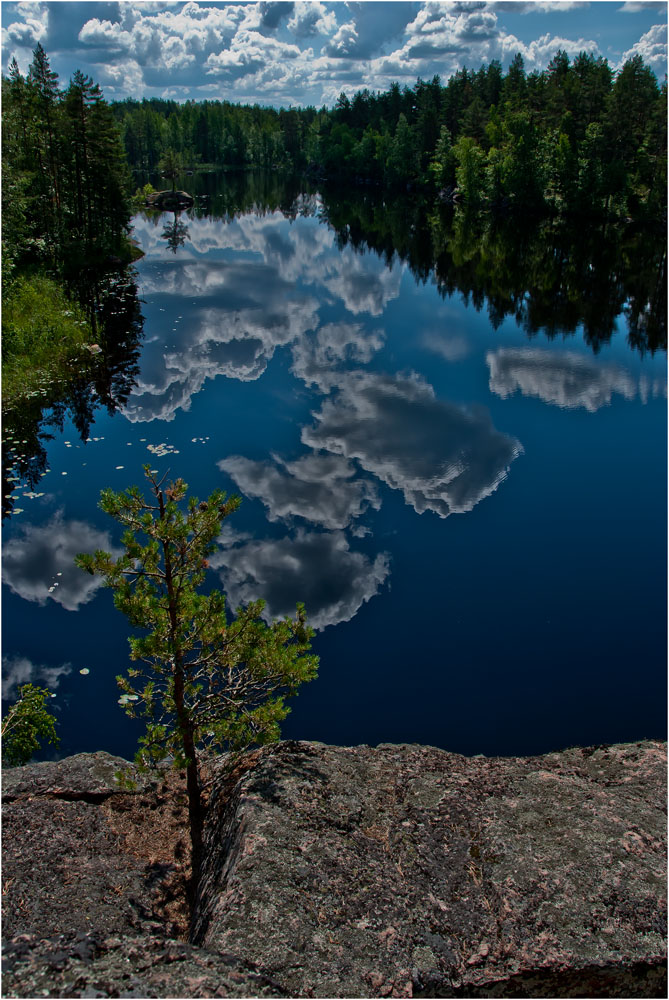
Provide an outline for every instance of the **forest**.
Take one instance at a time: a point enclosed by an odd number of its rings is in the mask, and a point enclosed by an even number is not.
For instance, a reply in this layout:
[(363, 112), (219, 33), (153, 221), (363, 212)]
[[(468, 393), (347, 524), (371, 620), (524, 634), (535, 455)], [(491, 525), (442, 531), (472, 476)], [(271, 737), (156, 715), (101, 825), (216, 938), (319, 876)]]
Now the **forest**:
[(409, 88), (393, 84), (385, 94), (362, 90), (350, 98), (342, 93), (334, 108), (278, 109), (235, 105), (227, 101), (177, 102), (156, 99), (113, 103), (113, 113), (121, 126), (128, 162), (135, 171), (150, 175), (168, 150), (176, 152), (190, 169), (205, 165), (230, 168), (259, 167), (301, 172), (315, 179), (374, 186), (393, 192), (421, 190), (441, 199), (504, 212), (522, 206), (523, 213), (553, 211), (653, 219), (664, 214), (666, 197), (666, 81), (660, 87), (654, 74), (637, 55), (614, 74), (606, 59), (582, 53), (572, 61), (560, 50), (545, 71), (526, 73), (521, 55), (517, 55), (505, 73), (497, 60), (475, 71), (463, 67), (443, 85), (438, 76)]
[[(336, 222), (340, 238), (375, 243), (376, 228), (387, 229), (388, 219), (420, 210), (422, 247), (418, 252), (421, 274), (437, 268), (443, 291), (463, 281), (477, 296), (485, 292), (501, 316), (515, 310), (519, 296), (507, 279), (502, 303), (499, 280), (488, 265), (508, 243), (507, 223), (524, 228), (532, 218), (565, 227), (587, 216), (599, 240), (618, 248), (650, 245), (653, 289), (641, 282), (639, 302), (665, 285), (666, 253), (656, 255), (666, 227), (667, 142), (666, 81), (662, 84), (637, 55), (615, 73), (606, 60), (583, 53), (572, 60), (559, 51), (544, 71), (527, 73), (519, 54), (505, 72), (496, 60), (476, 71), (462, 68), (443, 85), (438, 76), (409, 88), (393, 84), (385, 94), (362, 90), (350, 98), (342, 94), (332, 109), (250, 107), (223, 101), (185, 102), (151, 99), (106, 103), (96, 82), (78, 70), (63, 89), (40, 44), (25, 78), (14, 60), (3, 80), (2, 208), (3, 296), (3, 408), (30, 392), (46, 399), (50, 386), (84, 370), (87, 344), (105, 341), (103, 315), (131, 314), (132, 335), (123, 342), (133, 358), (141, 322), (132, 277), (117, 279), (134, 254), (129, 235), (134, 191), (163, 174), (184, 183), (183, 171), (262, 169), (341, 192), (355, 189), (376, 203), (373, 226), (361, 234), (357, 212)], [(666, 324), (633, 335), (653, 349), (666, 343)], [(104, 304), (120, 290), (122, 308)], [(552, 317), (547, 313), (529, 321), (532, 328)], [(623, 284), (610, 299), (620, 307)], [(568, 327), (581, 319), (574, 311)]]
[(31, 264), (45, 267), (68, 280), (83, 267), (96, 268), (109, 256), (127, 254), (130, 211), (131, 175), (114, 117), (97, 84), (77, 70), (65, 90), (61, 89), (43, 48), (38, 44), (27, 76), (23, 78), (14, 59), (7, 77), (3, 77), (3, 183), (2, 188), (4, 272)]
[(23, 77), (15, 60), (2, 80), (2, 305), (3, 516), (10, 511), (11, 476), (19, 475), (34, 490), (46, 468), (45, 443), (70, 412), (81, 435), (86, 437), (96, 406), (102, 403), (111, 413), (131, 392), (143, 327), (134, 277), (126, 266), (133, 256), (130, 234), (132, 178), (116, 121), (97, 84), (78, 71), (63, 90), (43, 48), (37, 45), (28, 74)]

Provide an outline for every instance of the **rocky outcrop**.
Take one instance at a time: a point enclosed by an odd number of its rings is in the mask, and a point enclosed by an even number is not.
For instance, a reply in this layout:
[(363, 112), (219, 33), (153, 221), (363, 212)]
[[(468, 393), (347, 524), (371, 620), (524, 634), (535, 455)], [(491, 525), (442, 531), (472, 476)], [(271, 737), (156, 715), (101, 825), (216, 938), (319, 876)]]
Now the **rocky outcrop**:
[[(156, 822), (159, 808), (167, 802), (178, 814), (180, 835), (185, 834), (183, 804), (160, 792), (158, 783), (151, 784), (127, 762), (104, 753), (77, 755), (56, 763), (33, 764), (3, 771), (3, 937), (26, 933), (44, 936), (93, 932), (103, 936), (172, 929), (164, 919), (158, 919), (159, 896), (174, 875), (175, 859), (160, 851)], [(134, 792), (124, 791), (117, 777), (122, 773), (137, 786)], [(138, 818), (145, 832), (133, 841), (132, 832)], [(142, 839), (148, 845), (147, 836), (154, 842), (148, 853), (141, 850)]]
[(158, 935), (102, 937), (93, 933), (82, 933), (75, 935), (62, 935), (47, 939), (32, 935), (23, 935), (10, 940), (3, 950), (3, 997), (122, 997), (153, 998), (284, 997), (286, 993), (250, 965), (231, 955), (219, 955)]
[(147, 207), (156, 208), (165, 211), (177, 211), (189, 208), (193, 206), (194, 200), (192, 196), (186, 192), (181, 190), (176, 191), (164, 190), (166, 191), (154, 192), (147, 196)]
[(665, 749), (657, 743), (572, 750), (533, 758), (467, 758), (420, 746), (338, 747), (284, 743), (241, 778), (232, 794), (213, 792), (206, 862), (193, 940), (211, 949), (250, 957), (290, 992), (301, 997), (454, 996), (664, 996), (665, 915)]
[[(232, 776), (222, 769), (215, 779), (209, 807), (205, 863), (189, 945), (176, 939), (184, 934), (186, 811), (178, 775), (169, 771), (150, 781), (108, 754), (85, 755), (4, 772), (3, 882), (5, 952), (3, 996), (376, 997), (665, 996), (665, 990), (665, 746), (651, 742), (573, 750), (532, 758), (466, 758), (423, 746), (338, 747), (288, 742), (250, 754)], [(121, 769), (137, 783), (131, 792), (117, 780)]]

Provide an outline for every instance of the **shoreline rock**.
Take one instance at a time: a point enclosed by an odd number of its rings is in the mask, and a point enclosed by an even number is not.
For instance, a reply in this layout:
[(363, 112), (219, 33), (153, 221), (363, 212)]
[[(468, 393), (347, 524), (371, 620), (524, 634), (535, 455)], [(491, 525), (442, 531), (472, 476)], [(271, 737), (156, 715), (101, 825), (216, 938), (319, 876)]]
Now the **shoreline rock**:
[(102, 752), (6, 770), (3, 775), (4, 996), (103, 996), (496, 997), (587, 996), (661, 997), (666, 995), (666, 745), (656, 741), (575, 749), (531, 758), (466, 758), (427, 746), (332, 747), (317, 743), (285, 742), (248, 754), (232, 778), (223, 768), (215, 775), (208, 812), (205, 862), (188, 946), (179, 898), (185, 883), (186, 810), (178, 774), (168, 771), (152, 780), (137, 774), (134, 792), (120, 786), (115, 774), (134, 766)]
[(148, 208), (157, 208), (163, 211), (177, 211), (186, 209), (192, 207), (194, 203), (193, 196), (182, 190), (175, 191), (167, 190), (148, 194), (146, 204)]

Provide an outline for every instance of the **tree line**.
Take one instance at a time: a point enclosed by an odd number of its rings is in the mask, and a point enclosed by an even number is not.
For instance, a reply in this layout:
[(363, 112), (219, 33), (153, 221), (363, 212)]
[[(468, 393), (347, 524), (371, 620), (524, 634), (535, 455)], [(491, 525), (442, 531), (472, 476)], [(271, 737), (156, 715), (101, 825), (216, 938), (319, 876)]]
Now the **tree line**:
[(396, 82), (384, 94), (362, 90), (350, 98), (342, 94), (333, 108), (275, 109), (213, 101), (179, 103), (156, 99), (114, 103), (113, 110), (121, 126), (129, 162), (136, 171), (152, 172), (168, 149), (174, 149), (188, 166), (260, 167), (305, 172), (314, 177), (399, 191), (420, 189), (478, 207), (497, 210), (562, 211), (591, 214), (651, 216), (664, 211), (666, 199), (666, 81), (662, 86), (640, 56), (633, 57), (615, 74), (606, 59), (583, 52), (572, 60), (560, 50), (545, 70), (526, 73), (522, 57), (517, 55), (505, 73), (497, 60), (474, 71), (462, 68), (443, 85), (438, 76), (402, 89)]
[(5, 277), (40, 267), (67, 280), (81, 270), (98, 266), (111, 255), (121, 257), (128, 254), (128, 230), (131, 211), (131, 177), (118, 125), (96, 82), (77, 69), (66, 88), (62, 90), (44, 49), (38, 43), (27, 75), (23, 77), (14, 58), (2, 83), (3, 118), (2, 155), (3, 270)]

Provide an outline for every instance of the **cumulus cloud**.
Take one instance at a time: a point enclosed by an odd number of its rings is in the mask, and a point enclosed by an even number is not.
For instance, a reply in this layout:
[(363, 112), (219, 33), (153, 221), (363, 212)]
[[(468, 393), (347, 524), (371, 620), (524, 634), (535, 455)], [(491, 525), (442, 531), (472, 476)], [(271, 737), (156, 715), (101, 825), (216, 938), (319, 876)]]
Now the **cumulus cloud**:
[(18, 656), (3, 657), (2, 664), (2, 700), (13, 701), (18, 697), (18, 690), (22, 685), (30, 683), (53, 690), (57, 688), (62, 677), (72, 673), (73, 666), (70, 662), (56, 666), (50, 666), (32, 663), (27, 657)]
[(288, 23), (288, 28), (298, 38), (308, 38), (318, 34), (330, 35), (336, 28), (336, 15), (334, 11), (328, 11), (325, 5), (317, 0), (311, 2), (298, 2), (293, 4), (294, 12)]
[(39, 42), (43, 42), (49, 30), (49, 8), (46, 3), (38, 2), (24, 2), (15, 6), (15, 13), (20, 19), (13, 21), (3, 29), (3, 48), (12, 45), (32, 48)]
[(330, 42), (325, 49), (326, 54), (335, 57), (351, 57), (355, 55), (358, 41), (358, 34), (354, 20), (341, 25)]
[(657, 0), (628, 0), (618, 9), (624, 13), (636, 13), (647, 10), (649, 11), (664, 12), (666, 4)]
[(294, 3), (283, 0), (279, 0), (279, 2), (262, 2), (258, 4), (262, 27), (270, 31), (276, 29), (283, 20), (289, 17), (293, 13)]
[[(471, 67), (497, 59), (506, 65), (518, 52), (522, 55), (528, 70), (544, 68), (559, 48), (571, 56), (583, 51), (599, 53), (597, 41), (580, 36), (568, 37), (545, 34), (526, 43), (505, 29), (497, 13), (506, 9), (500, 4), (428, 3), (423, 5), (412, 22), (407, 26), (405, 39), (400, 47), (377, 57), (370, 62), (366, 81), (376, 80), (375, 86), (387, 87), (394, 78), (409, 85), (418, 77), (427, 78), (437, 72), (445, 79), (464, 64)], [(552, 9), (552, 4), (513, 4), (514, 12), (525, 13), (542, 5), (546, 10)]]
[(18, 535), (7, 540), (3, 546), (3, 579), (12, 591), (23, 599), (43, 605), (50, 599), (69, 611), (74, 611), (92, 599), (102, 582), (100, 578), (87, 573), (74, 566), (75, 554), (101, 549), (120, 556), (120, 551), (112, 546), (108, 532), (102, 532), (85, 522), (65, 519), (60, 511), (42, 526), (26, 525)]
[(477, 503), (496, 489), (506, 476), (510, 464), (523, 450), (519, 441), (494, 429), (488, 415), (482, 409), (470, 410), (436, 399), (432, 388), (417, 376), (391, 376), (359, 371), (342, 376), (336, 398), (326, 400), (316, 418), (316, 424), (302, 430), (302, 441), (314, 449), (322, 449), (358, 461), (362, 468), (375, 475), (393, 489), (399, 489), (418, 513), (430, 510), (442, 517), (471, 510)]
[(595, 40), (582, 37), (573, 38), (551, 35), (547, 33), (527, 44), (523, 43), (513, 35), (503, 36), (499, 41), (501, 59), (510, 60), (516, 53), (520, 53), (528, 71), (537, 70), (545, 67), (558, 50), (562, 50), (571, 58), (576, 57), (579, 53), (584, 52), (594, 55), (599, 54), (599, 45)]
[(261, 499), (268, 509), (269, 520), (276, 521), (300, 517), (331, 530), (345, 528), (369, 507), (379, 509), (380, 503), (375, 485), (365, 478), (355, 478), (356, 468), (352, 463), (338, 456), (311, 454), (289, 463), (275, 456), (273, 463), (253, 461), (241, 456), (232, 456), (217, 463), (219, 468), (233, 478), (243, 494)]
[[(341, 91), (349, 93), (366, 86), (374, 90), (386, 89), (392, 80), (412, 86), (418, 76), (428, 79), (437, 72), (444, 80), (464, 64), (473, 67), (494, 58), (508, 61), (519, 50), (531, 69), (544, 67), (559, 46), (572, 55), (581, 50), (600, 52), (592, 38), (584, 37), (580, 24), (593, 25), (593, 16), (580, 20), (580, 9), (589, 6), (576, 0), (538, 0), (514, 2), (372, 3), (275, 2), (214, 4), (203, 1), (154, 3), (150, 0), (125, 0), (121, 3), (58, 4), (58, 17), (48, 20), (49, 3), (3, 3), (4, 23), (3, 39), (7, 59), (16, 54), (22, 67), (28, 66), (30, 50), (37, 40), (69, 63), (77, 46), (90, 61), (82, 66), (100, 82), (107, 95), (114, 98), (153, 96), (169, 93), (197, 99), (211, 96), (248, 103), (261, 102), (279, 105), (333, 103)], [(564, 13), (565, 30), (536, 45), (527, 29), (519, 39), (505, 27), (506, 15), (524, 13), (528, 25), (540, 24), (543, 16)], [(609, 13), (657, 9), (660, 22), (661, 5), (629, 2)], [(662, 74), (659, 55), (653, 50), (654, 67)], [(132, 66), (132, 72), (125, 77), (124, 66)], [(592, 29), (598, 39), (606, 33)]]
[(230, 548), (223, 548), (210, 559), (211, 566), (222, 571), (221, 577), (232, 608), (259, 598), (267, 601), (264, 616), (268, 622), (275, 618), (294, 616), (297, 601), (304, 603), (310, 624), (317, 629), (350, 620), (365, 602), (375, 596), (389, 575), (389, 555), (383, 552), (372, 559), (362, 553), (351, 550), (346, 536), (340, 531), (322, 533), (299, 531), (294, 537), (248, 541)]
[(379, 54), (392, 40), (399, 40), (407, 25), (421, 8), (419, 3), (396, 3), (382, 4), (363, 2), (349, 2), (341, 5), (340, 23), (330, 42), (326, 44), (322, 50), (323, 54), (335, 60), (349, 60), (366, 61)]
[(636, 55), (642, 56), (644, 62), (652, 68), (659, 76), (667, 73), (667, 23), (653, 25), (639, 40), (636, 44), (622, 54), (621, 65)]
[(615, 365), (599, 363), (574, 352), (557, 353), (539, 348), (503, 348), (485, 355), (490, 371), (490, 390), (505, 399), (519, 390), (524, 395), (538, 398), (547, 403), (568, 409), (581, 408), (593, 412), (611, 403), (613, 394), (618, 394), (629, 400), (634, 399), (639, 392), (644, 403), (651, 392), (656, 395), (663, 390), (658, 382), (651, 386), (645, 378), (639, 384), (629, 372)]
[(564, 13), (589, 7), (590, 3), (585, 0), (529, 0), (525, 2), (514, 0), (499, 0), (487, 4), (488, 9), (501, 12), (509, 12), (527, 14), (538, 13), (542, 14), (551, 13)]
[(279, 76), (273, 75), (275, 82), (283, 75), (284, 62), (308, 57), (314, 53), (310, 50), (301, 50), (296, 44), (281, 42), (274, 38), (269, 38), (256, 31), (239, 29), (232, 43), (227, 48), (209, 55), (204, 63), (204, 67), (207, 74), (234, 80), (254, 74), (260, 73), (260, 84), (269, 65), (279, 70)]

